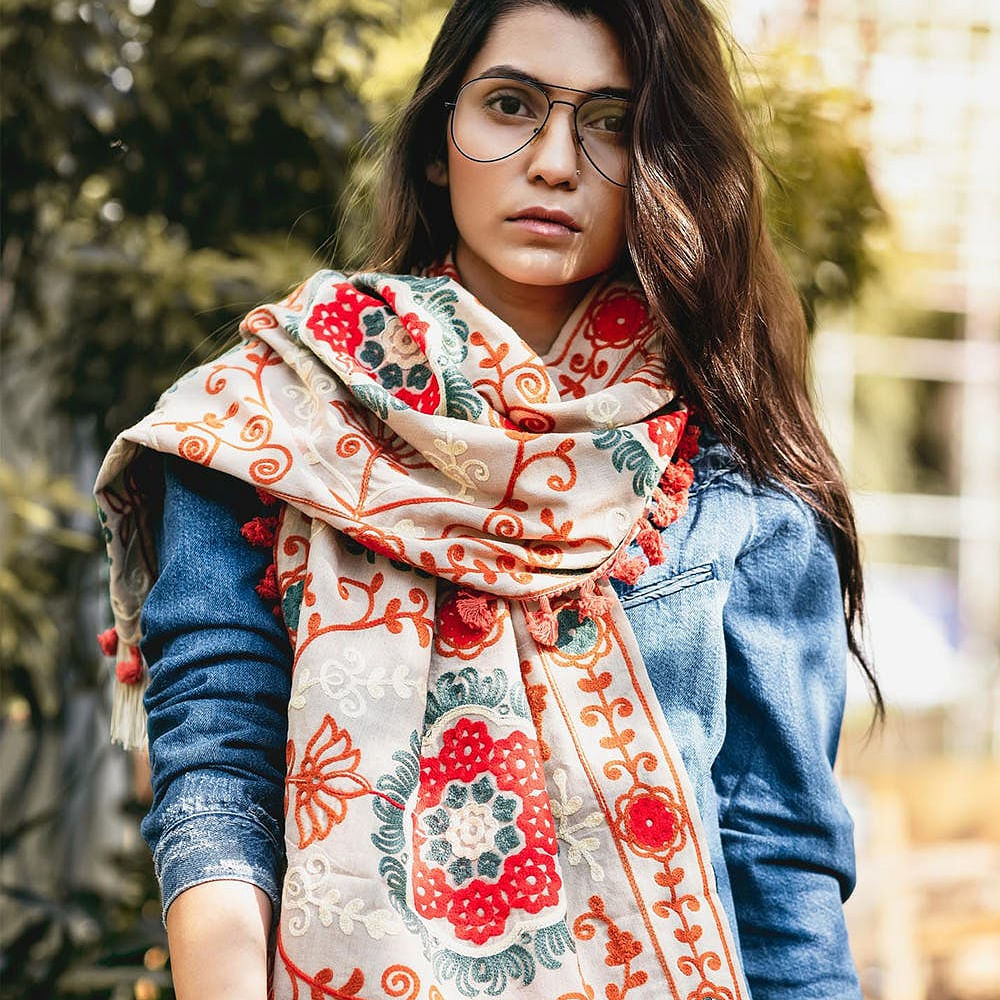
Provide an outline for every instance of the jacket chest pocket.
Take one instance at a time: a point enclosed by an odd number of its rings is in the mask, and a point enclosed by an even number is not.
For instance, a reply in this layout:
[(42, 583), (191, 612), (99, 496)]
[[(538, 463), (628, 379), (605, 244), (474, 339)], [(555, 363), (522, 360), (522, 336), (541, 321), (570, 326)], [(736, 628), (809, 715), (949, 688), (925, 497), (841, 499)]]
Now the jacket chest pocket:
[(648, 583), (640, 584), (620, 595), (620, 601), (623, 608), (628, 608), (660, 598), (717, 577), (714, 563), (705, 563), (671, 575), (652, 580)]

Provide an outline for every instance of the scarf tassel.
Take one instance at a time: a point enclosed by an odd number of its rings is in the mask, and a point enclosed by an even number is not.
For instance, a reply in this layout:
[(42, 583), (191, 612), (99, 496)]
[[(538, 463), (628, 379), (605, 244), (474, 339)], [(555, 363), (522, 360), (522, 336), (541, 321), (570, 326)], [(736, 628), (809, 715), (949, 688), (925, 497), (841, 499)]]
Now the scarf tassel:
[(663, 564), (665, 557), (662, 536), (645, 516), (640, 519), (640, 529), (636, 538), (650, 566)]
[(600, 592), (594, 579), (588, 579), (580, 588), (577, 606), (579, 620), (582, 621), (586, 618), (596, 619), (605, 615), (610, 611), (610, 605), (608, 599)]
[(497, 617), (496, 604), (480, 592), (463, 590), (458, 593), (456, 600), (456, 609), (459, 616), (466, 625), (473, 629), (480, 630), (486, 632), (492, 629), (496, 622)]
[(556, 616), (552, 609), (548, 598), (543, 596), (539, 600), (539, 610), (526, 613), (525, 617), (528, 630), (535, 640), (540, 644), (546, 646), (554, 646), (558, 636), (558, 624)]
[(99, 634), (97, 639), (103, 653), (108, 656), (116, 656), (116, 662), (111, 721), (111, 737), (128, 749), (140, 749), (146, 745), (146, 720), (143, 699), (148, 682), (148, 675), (139, 646), (120, 641), (117, 629), (113, 627)]
[(636, 583), (648, 567), (648, 563), (640, 556), (628, 557), (623, 547), (615, 556), (608, 571), (608, 575), (630, 586)]

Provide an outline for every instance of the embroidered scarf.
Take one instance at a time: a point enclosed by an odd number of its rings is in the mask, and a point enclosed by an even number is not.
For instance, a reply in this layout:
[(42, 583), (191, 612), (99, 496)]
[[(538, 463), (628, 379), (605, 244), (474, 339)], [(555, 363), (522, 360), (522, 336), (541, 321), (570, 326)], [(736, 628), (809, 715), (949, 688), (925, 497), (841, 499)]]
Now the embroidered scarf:
[[(611, 275), (596, 282), (542, 358), (465, 290), (449, 262), (426, 276), (318, 272), (285, 300), (247, 315), (241, 344), (183, 377), (145, 419), (118, 437), (95, 484), (111, 562), (110, 589), (115, 625), (102, 642), (119, 660), (113, 734), (128, 746), (144, 742), (139, 613), (156, 571), (148, 524), (153, 485), (148, 452), (175, 454), (257, 485), (274, 512), (245, 526), (248, 539), (274, 545), (275, 560), (259, 590), (283, 617), (294, 650), (288, 716), (285, 837), (288, 858), (272, 983), (274, 997), (434, 1000), (514, 996), (544, 1000), (746, 998), (738, 953), (719, 898), (693, 791), (609, 576), (631, 582), (662, 555), (659, 530), (684, 512), (696, 435), (667, 377), (660, 335), (637, 288)], [(635, 539), (646, 557), (626, 554)]]

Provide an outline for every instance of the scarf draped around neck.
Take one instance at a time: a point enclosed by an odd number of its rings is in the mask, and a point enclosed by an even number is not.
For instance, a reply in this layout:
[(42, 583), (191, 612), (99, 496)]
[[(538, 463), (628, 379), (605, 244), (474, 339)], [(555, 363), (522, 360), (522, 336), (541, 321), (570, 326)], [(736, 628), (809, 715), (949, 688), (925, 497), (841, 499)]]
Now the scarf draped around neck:
[[(272, 984), (274, 997), (439, 1000), (505, 996), (559, 1000), (747, 997), (736, 946), (722, 908), (693, 792), (610, 577), (634, 583), (649, 564), (663, 561), (660, 529), (684, 513), (697, 434), (666, 375), (661, 336), (639, 291), (626, 280), (606, 275), (590, 289), (543, 357), (464, 289), (448, 261), (422, 276), (319, 271), (282, 302), (256, 309), (243, 321), (241, 344), (183, 377), (148, 416), (120, 436), (104, 460), (95, 488), (108, 547), (113, 626), (101, 643), (118, 660), (112, 735), (128, 746), (145, 740), (139, 613), (157, 572), (150, 523), (157, 479), (150, 453), (174, 454), (254, 484), (273, 511), (243, 529), (248, 540), (274, 546), (275, 560), (258, 589), (284, 619), (293, 649), (286, 757), (285, 874)], [(636, 540), (644, 556), (626, 553)]]

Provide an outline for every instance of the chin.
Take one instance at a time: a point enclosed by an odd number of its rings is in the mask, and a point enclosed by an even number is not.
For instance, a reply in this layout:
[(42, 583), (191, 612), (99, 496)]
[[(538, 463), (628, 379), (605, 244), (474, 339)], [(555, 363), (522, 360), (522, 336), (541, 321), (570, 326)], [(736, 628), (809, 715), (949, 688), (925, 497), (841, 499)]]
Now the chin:
[(573, 284), (593, 277), (606, 269), (580, 260), (576, 253), (540, 247), (528, 247), (505, 255), (493, 265), (495, 270), (510, 281), (531, 286), (544, 286)]

